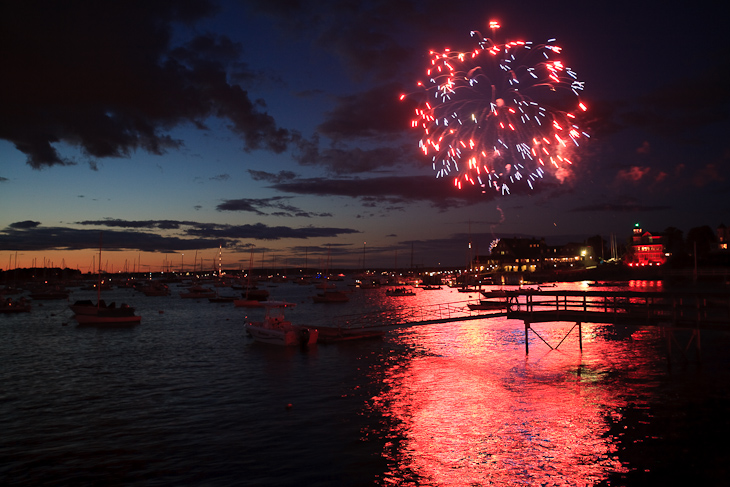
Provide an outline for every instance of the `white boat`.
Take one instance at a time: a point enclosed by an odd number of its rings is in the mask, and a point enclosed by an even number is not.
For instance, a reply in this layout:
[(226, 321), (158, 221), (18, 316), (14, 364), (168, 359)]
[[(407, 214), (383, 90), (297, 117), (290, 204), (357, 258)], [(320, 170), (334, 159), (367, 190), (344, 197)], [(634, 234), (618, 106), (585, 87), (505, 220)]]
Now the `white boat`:
[(263, 321), (259, 322), (250, 322), (246, 324), (246, 330), (256, 341), (273, 344), (289, 346), (292, 345), (310, 345), (317, 343), (318, 333), (318, 329), (294, 325), (283, 316), (286, 308), (295, 306), (295, 304), (283, 301), (264, 301), (262, 303), (266, 309), (266, 313)]

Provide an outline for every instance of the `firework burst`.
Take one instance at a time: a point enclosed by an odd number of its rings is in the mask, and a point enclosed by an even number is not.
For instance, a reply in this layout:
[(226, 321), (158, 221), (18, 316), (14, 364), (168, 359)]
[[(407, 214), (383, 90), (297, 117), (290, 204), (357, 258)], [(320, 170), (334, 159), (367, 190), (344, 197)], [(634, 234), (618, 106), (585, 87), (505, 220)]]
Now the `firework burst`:
[(451, 178), (456, 187), (472, 186), (507, 194), (514, 185), (523, 184), (532, 189), (536, 181), (550, 175), (561, 180), (572, 164), (571, 154), (587, 134), (579, 128), (575, 114), (587, 109), (578, 96), (584, 85), (574, 72), (560, 61), (561, 48), (551, 40), (541, 46), (519, 40), (498, 44), (474, 31), (471, 36), (477, 40), (477, 45), (471, 52), (431, 51), (426, 83), (419, 82), (421, 99), (411, 126), (424, 131), (419, 145), (424, 154), (431, 157), (436, 177)]

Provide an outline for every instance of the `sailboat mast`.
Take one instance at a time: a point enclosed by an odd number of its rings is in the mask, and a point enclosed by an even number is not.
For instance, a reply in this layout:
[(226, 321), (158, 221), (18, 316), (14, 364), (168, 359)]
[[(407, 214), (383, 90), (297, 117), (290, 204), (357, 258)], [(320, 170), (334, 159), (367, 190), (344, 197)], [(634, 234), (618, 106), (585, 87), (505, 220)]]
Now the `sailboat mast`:
[(101, 262), (102, 244), (103, 232), (100, 232), (99, 256), (99, 258), (98, 279), (97, 288), (97, 307), (101, 306), (100, 305), (100, 301), (101, 283), (102, 283), (101, 278)]

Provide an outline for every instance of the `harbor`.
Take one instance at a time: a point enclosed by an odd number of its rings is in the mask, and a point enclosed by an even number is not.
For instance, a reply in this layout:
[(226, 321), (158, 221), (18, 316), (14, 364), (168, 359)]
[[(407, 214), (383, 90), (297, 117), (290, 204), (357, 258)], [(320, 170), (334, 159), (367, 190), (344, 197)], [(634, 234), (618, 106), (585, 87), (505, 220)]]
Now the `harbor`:
[(582, 345), (574, 332), (556, 347), (575, 323), (568, 320), (541, 323), (539, 330), (526, 336), (522, 317), (513, 313), (540, 312), (548, 301), (564, 307), (599, 306), (614, 293), (629, 297), (615, 301), (644, 309), (660, 286), (643, 283), (596, 288), (585, 283), (558, 283), (544, 290), (495, 287), (488, 289), (513, 294), (520, 308), (472, 311), (467, 304), (481, 301), (485, 295), (446, 287), (436, 290), (413, 289), (415, 296), (387, 296), (385, 289), (350, 289), (348, 303), (314, 304), (315, 286), (287, 283), (259, 283), (274, 298), (297, 303), (286, 316), (295, 324), (381, 328), (385, 333), (362, 339), (320, 342), (306, 347), (263, 344), (246, 335), (244, 322), (263, 316), (263, 309), (236, 308), (233, 303), (181, 298), (182, 284), (171, 283), (168, 296), (147, 296), (130, 288), (114, 287), (105, 293), (106, 300), (131, 303), (143, 320), (137, 326), (120, 328), (80, 327), (73, 322), (68, 300), (94, 299), (95, 290), (72, 289), (68, 299), (34, 302), (31, 311), (0, 316), (3, 393), (0, 402), (0, 418), (7, 427), (0, 443), (0, 480), (14, 485), (135, 484), (159, 483), (233, 485), (439, 485), (541, 483), (556, 485), (640, 485), (677, 480), (672, 464), (681, 461), (691, 464), (679, 478), (716, 486), (727, 456), (710, 445), (729, 431), (724, 405), (730, 398), (729, 332), (714, 326), (702, 330), (702, 356), (675, 354), (667, 368), (666, 337), (658, 324), (582, 322)]

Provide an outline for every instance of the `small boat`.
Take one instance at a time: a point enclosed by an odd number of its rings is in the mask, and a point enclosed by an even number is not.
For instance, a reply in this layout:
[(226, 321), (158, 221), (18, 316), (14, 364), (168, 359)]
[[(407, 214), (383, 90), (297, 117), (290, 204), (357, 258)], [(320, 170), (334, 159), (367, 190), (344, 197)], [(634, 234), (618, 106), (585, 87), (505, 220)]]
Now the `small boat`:
[(31, 306), (24, 297), (17, 301), (13, 301), (10, 297), (0, 305), (0, 313), (11, 313), (26, 312), (30, 312)]
[(92, 315), (97, 314), (99, 309), (115, 308), (115, 304), (113, 303), (109, 306), (107, 306), (104, 300), (99, 300), (97, 304), (94, 303), (90, 300), (77, 300), (73, 305), (69, 305), (69, 308), (73, 311), (75, 315)]
[(212, 303), (228, 303), (237, 301), (235, 296), (224, 296), (216, 295), (218, 296), (208, 298), (208, 301)]
[(425, 290), (441, 290), (442, 288), (441, 286), (427, 285), (425, 286), (420, 286), (420, 289)]
[[(141, 321), (141, 317), (135, 314), (135, 309), (125, 304), (117, 307), (114, 302), (108, 305), (101, 299), (101, 266), (98, 273), (97, 300), (96, 304), (89, 300), (76, 301), (74, 305), (70, 305), (71, 310), (75, 313), (73, 317), (80, 325), (126, 326), (139, 324)], [(100, 235), (99, 261), (101, 264), (101, 253), (102, 249), (101, 234)]]
[(246, 324), (246, 330), (252, 336), (254, 340), (265, 343), (288, 346), (293, 345), (311, 345), (316, 343), (318, 338), (318, 329), (294, 325), (284, 317), (285, 309), (296, 305), (295, 304), (283, 301), (266, 301), (261, 304), (266, 308), (266, 313), (263, 321), (259, 322), (250, 322)]
[(398, 288), (390, 289), (386, 290), (386, 295), (389, 296), (414, 296), (416, 293), (413, 291), (403, 287)]
[(153, 297), (160, 296), (166, 296), (170, 295), (170, 290), (168, 285), (160, 281), (151, 281), (141, 286), (138, 289), (147, 296)]
[(233, 301), (234, 307), (257, 308), (264, 308), (264, 301), (253, 299), (236, 299)]
[(134, 325), (141, 322), (141, 317), (134, 314), (134, 309), (123, 303), (120, 307), (115, 307), (99, 308), (95, 314), (78, 314), (74, 315), (74, 319), (81, 325), (95, 325), (118, 326)]
[(118, 307), (114, 302), (108, 305), (103, 300), (99, 300), (96, 304), (89, 300), (81, 300), (68, 307), (75, 313), (73, 317), (80, 325), (93, 324), (121, 325), (134, 324), (141, 322), (141, 317), (134, 314), (136, 310), (125, 303)]
[(184, 299), (205, 299), (213, 297), (216, 297), (216, 293), (211, 289), (201, 286), (193, 286), (189, 288), (187, 292), (180, 292), (180, 297)]
[(509, 307), (509, 303), (505, 300), (497, 301), (483, 300), (479, 300), (479, 303), (468, 303), (467, 305), (471, 311), (480, 310), (486, 310), (505, 309)]
[(336, 290), (328, 290), (311, 297), (314, 303), (340, 303), (349, 301), (349, 297), (344, 292)]

